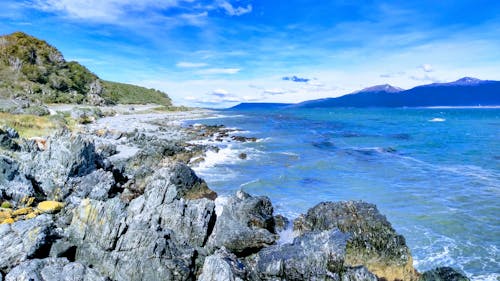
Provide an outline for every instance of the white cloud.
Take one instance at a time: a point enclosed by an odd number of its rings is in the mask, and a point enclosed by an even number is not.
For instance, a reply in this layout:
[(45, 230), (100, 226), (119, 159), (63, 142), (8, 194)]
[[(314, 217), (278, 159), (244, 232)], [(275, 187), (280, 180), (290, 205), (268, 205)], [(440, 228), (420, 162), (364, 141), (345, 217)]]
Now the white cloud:
[(432, 72), (433, 70), (433, 69), (432, 65), (428, 64), (423, 64), (418, 67), (421, 69), (425, 72)]
[(197, 71), (196, 73), (204, 75), (208, 75), (227, 74), (235, 74), (239, 72), (240, 72), (241, 69), (237, 68), (208, 68), (210, 69), (205, 69)]
[(176, 64), (177, 67), (182, 68), (199, 68), (207, 66), (209, 64), (203, 63), (185, 62), (181, 61)]
[(252, 12), (252, 5), (249, 4), (245, 7), (235, 7), (230, 3), (228, 1), (222, 0), (217, 2), (218, 6), (224, 10), (225, 10), (226, 14), (227, 14), (231, 16), (239, 16)]

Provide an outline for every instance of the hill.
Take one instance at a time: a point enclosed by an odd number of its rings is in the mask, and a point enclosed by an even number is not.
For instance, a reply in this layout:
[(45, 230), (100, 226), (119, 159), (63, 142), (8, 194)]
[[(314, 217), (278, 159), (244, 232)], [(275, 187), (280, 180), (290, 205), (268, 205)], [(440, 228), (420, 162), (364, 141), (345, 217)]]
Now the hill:
[(293, 104), (281, 103), (241, 103), (229, 109), (242, 110), (246, 110), (265, 109), (278, 109), (286, 107), (291, 105)]
[(53, 103), (68, 103), (98, 105), (118, 103), (157, 103), (163, 105), (171, 105), (171, 100), (166, 94), (159, 91), (132, 85), (104, 81), (81, 64), (73, 61), (67, 62), (60, 51), (46, 42), (22, 32), (16, 32), (8, 35), (0, 36), (0, 99), (8, 99), (27, 100), (32, 102)]

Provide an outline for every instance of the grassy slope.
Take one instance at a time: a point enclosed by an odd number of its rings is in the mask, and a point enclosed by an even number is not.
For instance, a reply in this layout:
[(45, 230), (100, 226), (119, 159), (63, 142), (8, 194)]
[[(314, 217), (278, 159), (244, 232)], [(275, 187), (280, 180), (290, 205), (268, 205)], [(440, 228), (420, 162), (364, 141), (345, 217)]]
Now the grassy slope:
[(172, 104), (171, 99), (164, 93), (160, 91), (153, 89), (149, 89), (142, 87), (134, 85), (122, 83), (113, 82), (109, 81), (103, 81), (103, 83), (105, 90), (103, 94), (104, 98), (114, 103), (127, 104), (157, 104), (165, 106), (171, 106)]

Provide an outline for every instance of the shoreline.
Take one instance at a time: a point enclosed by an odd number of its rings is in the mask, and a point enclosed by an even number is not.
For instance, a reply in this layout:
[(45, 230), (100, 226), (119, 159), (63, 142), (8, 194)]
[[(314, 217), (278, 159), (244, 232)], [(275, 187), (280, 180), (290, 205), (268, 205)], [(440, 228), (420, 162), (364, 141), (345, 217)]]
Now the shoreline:
[[(125, 115), (102, 118), (91, 124), (82, 126), (77, 133), (62, 132), (38, 141), (24, 141), (10, 131), (1, 131), (11, 146), (3, 145), (0, 163), (9, 174), (0, 174), (0, 188), (2, 199), (2, 214), (9, 216), (0, 227), (0, 245), (8, 252), (0, 258), (0, 273), (8, 280), (24, 274), (31, 276), (49, 268), (81, 268), (79, 277), (100, 280), (107, 278), (115, 280), (233, 280), (259, 280), (269, 277), (280, 279), (341, 278), (345, 280), (376, 280), (381, 277), (390, 280), (432, 280), (437, 276), (455, 276), (461, 280), (467, 280), (452, 269), (442, 268), (419, 275), (413, 267), (410, 252), (404, 241), (374, 205), (358, 201), (320, 203), (293, 221), (274, 213), (270, 199), (263, 196), (253, 196), (241, 191), (231, 196), (218, 197), (186, 164), (215, 148), (205, 144), (194, 144), (190, 142), (209, 138), (218, 141), (246, 142), (257, 140), (236, 135), (238, 131), (219, 126), (181, 126), (186, 120), (203, 119), (211, 113), (203, 111), (161, 114)], [(295, 236), (284, 241), (279, 234), (291, 230)], [(378, 246), (366, 249), (366, 242)], [(43, 204), (58, 207), (42, 209)], [(34, 235), (35, 240), (27, 239), (28, 235)], [(62, 277), (52, 276), (55, 281)]]

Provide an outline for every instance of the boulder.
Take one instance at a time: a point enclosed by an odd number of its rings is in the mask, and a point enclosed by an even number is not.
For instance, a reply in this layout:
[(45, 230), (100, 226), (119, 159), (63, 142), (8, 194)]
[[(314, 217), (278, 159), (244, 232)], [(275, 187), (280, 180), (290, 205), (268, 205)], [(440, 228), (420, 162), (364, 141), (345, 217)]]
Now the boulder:
[(253, 197), (239, 190), (235, 196), (227, 198), (220, 198), (216, 200), (216, 209), (217, 219), (215, 223), (214, 229), (208, 241), (208, 248), (213, 251), (224, 246), (225, 248), (239, 256), (246, 256), (256, 252), (265, 247), (273, 244), (277, 241), (278, 237), (276, 233), (273, 215), (273, 208), (269, 198), (261, 196), (259, 197)]
[(18, 162), (12, 158), (8, 157), (4, 155), (0, 155), (0, 199), (10, 199), (16, 202), (20, 201), (24, 198), (33, 197), (38, 196), (31, 182), (22, 174), (20, 170), (20, 166)]
[(47, 258), (43, 259), (35, 259), (24, 262), (14, 268), (6, 275), (5, 280), (8, 281), (101, 281), (110, 280), (100, 275), (96, 270), (95, 270), (77, 262), (70, 262), (64, 258)]
[(102, 169), (99, 169), (81, 177), (74, 177), (69, 179), (64, 189), (65, 191), (63, 195), (63, 199), (70, 195), (75, 196), (81, 198), (88, 198), (98, 200), (105, 200), (112, 196), (116, 185), (115, 179), (113, 173)]
[(20, 221), (10, 224), (0, 224), (0, 248), (4, 250), (0, 256), (0, 270), (5, 271), (12, 268), (20, 263), (29, 259), (47, 256), (50, 249), (50, 245), (56, 237), (55, 237), (53, 221), (49, 215), (41, 215), (33, 219)]
[(79, 261), (92, 266), (104, 275), (116, 280), (191, 280), (203, 263), (204, 251), (203, 247), (210, 233), (215, 218), (214, 203), (210, 198), (214, 193), (186, 166), (173, 165), (156, 171), (143, 194), (132, 200), (128, 204), (115, 197), (104, 202), (85, 198), (76, 209), (68, 233), (68, 240), (77, 247), (75, 257)]
[(53, 136), (47, 140), (47, 149), (40, 151), (32, 151), (24, 162), (24, 173), (34, 180), (38, 184), (40, 189), (48, 199), (61, 199), (69, 193), (65, 188), (70, 178), (85, 176), (97, 169), (100, 160), (98, 155), (96, 154), (94, 145), (91, 140), (80, 135), (73, 136), (65, 132)]
[(234, 281), (238, 281), (247, 280), (247, 272), (245, 267), (243, 263), (233, 254), (229, 252), (223, 247), (216, 251), (213, 255), (206, 257), (203, 265), (202, 274), (198, 277), (198, 281), (217, 281), (221, 280)]
[(247, 259), (248, 266), (251, 270), (252, 280), (339, 280), (344, 268), (345, 248), (349, 236), (337, 230), (331, 230), (329, 231), (319, 231), (309, 232), (301, 236), (294, 239), (292, 243), (280, 245), (275, 245), (264, 249)]
[(341, 231), (351, 235), (346, 247), (345, 265), (354, 267), (359, 266), (365, 266), (379, 278), (383, 278), (390, 281), (395, 280), (418, 280), (418, 275), (413, 267), (411, 253), (405, 242), (404, 236), (398, 235), (387, 220), (385, 216), (381, 215), (375, 205), (359, 201), (350, 201), (346, 202), (327, 202), (321, 203), (309, 210), (306, 215), (302, 215), (294, 221), (294, 229), (297, 233), (302, 234), (312, 231), (320, 231), (334, 229), (338, 228)]

